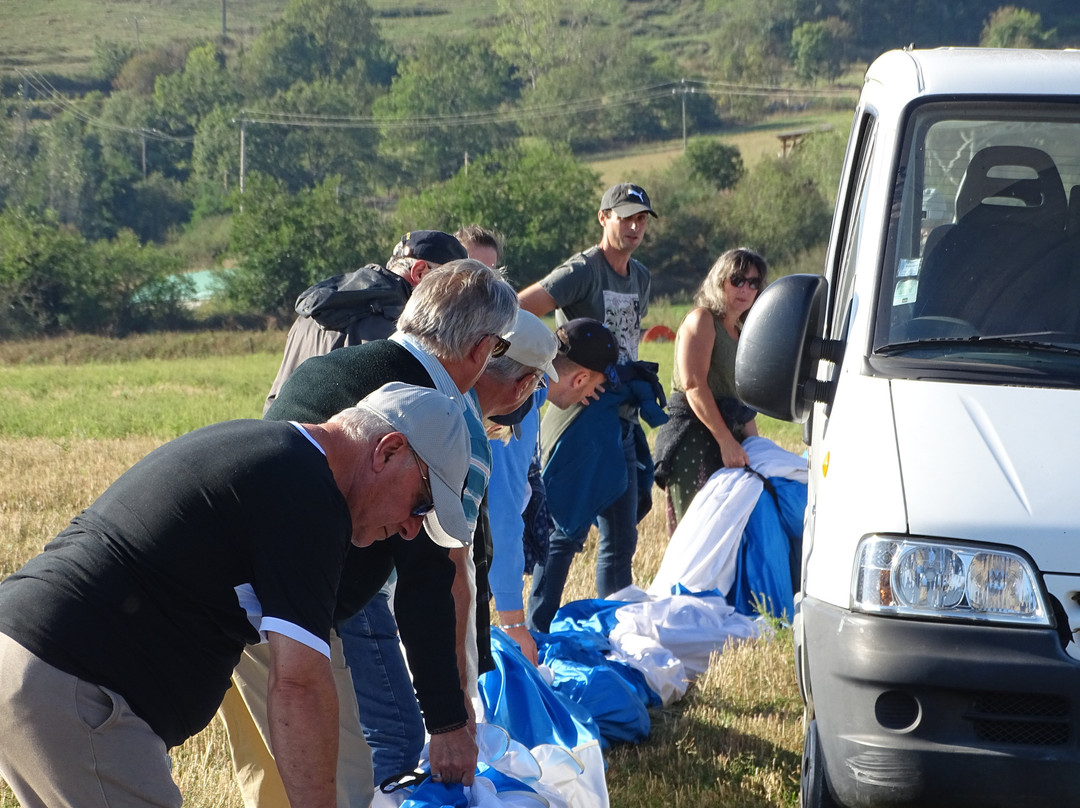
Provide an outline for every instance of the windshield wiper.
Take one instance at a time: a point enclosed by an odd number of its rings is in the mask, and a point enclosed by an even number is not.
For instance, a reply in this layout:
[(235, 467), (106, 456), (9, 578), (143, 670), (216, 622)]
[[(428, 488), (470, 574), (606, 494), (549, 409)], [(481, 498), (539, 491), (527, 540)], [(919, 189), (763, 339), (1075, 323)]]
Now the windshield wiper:
[(930, 338), (889, 344), (879, 349), (876, 353), (889, 355), (918, 348), (967, 347), (999, 347), (1023, 350), (1030, 350), (1068, 356), (1080, 356), (1080, 349), (1068, 346), (1034, 340), (1009, 337), (981, 336), (975, 335), (961, 338)]

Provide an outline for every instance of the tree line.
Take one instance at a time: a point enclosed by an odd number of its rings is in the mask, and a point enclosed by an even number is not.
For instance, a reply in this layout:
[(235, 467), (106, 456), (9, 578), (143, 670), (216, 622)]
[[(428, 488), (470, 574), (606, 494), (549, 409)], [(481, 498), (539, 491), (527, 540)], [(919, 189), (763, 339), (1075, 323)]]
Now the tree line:
[[(1015, 46), (1066, 44), (1065, 32), (1080, 27), (1061, 1), (1031, 0), (1028, 10), (980, 0), (659, 0), (647, 4), (617, 0), (498, 0), (498, 25), (468, 35), (418, 41), (396, 51), (381, 34), (376, 15), (364, 0), (295, 0), (244, 49), (223, 38), (137, 50), (109, 40), (95, 43), (95, 76), (84, 93), (31, 73), (0, 88), (0, 337), (74, 330), (116, 333), (174, 325), (191, 318), (177, 241), (212, 222), (225, 221), (214, 257), (231, 256), (219, 305), (232, 311), (287, 316), (297, 293), (316, 280), (386, 256), (400, 232), (417, 227), (455, 228), (475, 220), (508, 235), (507, 263), (514, 283), (527, 284), (596, 237), (595, 210), (600, 180), (583, 159), (627, 146), (713, 131), (733, 120), (749, 122), (792, 104), (851, 106), (853, 91), (832, 99), (831, 81), (888, 46), (979, 43)], [(790, 266), (825, 240), (843, 147), (843, 132), (810, 138), (790, 159), (765, 160), (747, 171), (737, 150), (705, 137), (690, 139), (685, 155), (663, 171), (634, 173), (649, 189), (662, 215), (641, 251), (660, 294), (689, 291), (718, 252), (739, 243), (751, 243), (775, 261)], [(682, 50), (644, 34), (653, 16), (679, 13), (709, 33)]]

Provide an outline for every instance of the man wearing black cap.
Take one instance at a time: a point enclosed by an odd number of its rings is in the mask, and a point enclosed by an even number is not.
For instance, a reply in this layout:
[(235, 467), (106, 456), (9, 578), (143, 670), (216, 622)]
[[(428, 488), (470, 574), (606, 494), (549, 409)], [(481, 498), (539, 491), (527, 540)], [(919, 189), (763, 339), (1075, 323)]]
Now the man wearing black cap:
[[(617, 339), (620, 363), (636, 362), (642, 319), (647, 312), (650, 294), (650, 275), (644, 265), (630, 256), (644, 238), (649, 216), (656, 217), (645, 189), (630, 183), (618, 183), (604, 192), (597, 218), (603, 230), (600, 244), (576, 255), (518, 295), (521, 307), (541, 317), (554, 310), (559, 326), (582, 316), (601, 321)], [(603, 458), (611, 466), (623, 465), (627, 482), (619, 498), (600, 509), (596, 515), (600, 540), (596, 577), (597, 593), (602, 598), (632, 583), (631, 564), (637, 541), (638, 504), (636, 431), (640, 431), (635, 407), (624, 406), (619, 419), (621, 455)], [(557, 521), (549, 547), (549, 562), (557, 561), (556, 568), (549, 569), (546, 583), (534, 579), (530, 610), (530, 624), (545, 632), (561, 598), (565, 574), (574, 555), (583, 545), (586, 534), (570, 535)], [(578, 415), (583, 407), (577, 405), (565, 410), (550, 409), (545, 418), (544, 434), (560, 434)]]
[(636, 359), (641, 320), (647, 311), (650, 293), (650, 275), (645, 266), (630, 256), (643, 240), (649, 216), (656, 217), (647, 194), (641, 187), (630, 183), (620, 183), (608, 189), (602, 197), (598, 218), (603, 231), (599, 244), (571, 258), (540, 281), (523, 290), (518, 297), (523, 309), (542, 317), (555, 309), (558, 325), (578, 317), (590, 317), (601, 321), (612, 331), (619, 343), (621, 361)]
[(602, 388), (605, 383), (617, 385), (618, 346), (611, 332), (599, 321), (589, 318), (577, 318), (558, 328), (555, 335), (559, 343), (559, 350), (553, 364), (559, 375), (557, 380), (549, 380), (547, 401), (559, 409), (568, 409)]
[(288, 334), (282, 362), (264, 405), (264, 412), (270, 407), (286, 380), (301, 363), (310, 357), (323, 355), (338, 348), (389, 337), (395, 330), (397, 321), (413, 289), (430, 269), (468, 256), (466, 249), (454, 236), (436, 230), (413, 230), (402, 236), (385, 268), (377, 264), (370, 264), (348, 273), (323, 280), (304, 291), (297, 299), (295, 309), (299, 315)]

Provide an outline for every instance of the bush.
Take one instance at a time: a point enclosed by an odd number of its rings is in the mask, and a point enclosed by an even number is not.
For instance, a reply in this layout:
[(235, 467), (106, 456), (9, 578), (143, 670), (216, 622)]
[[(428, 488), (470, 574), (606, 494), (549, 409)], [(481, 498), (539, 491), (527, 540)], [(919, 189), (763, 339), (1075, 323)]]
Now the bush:
[(72, 230), (58, 225), (54, 216), (40, 216), (20, 210), (0, 212), (0, 306), (7, 314), (0, 322), (0, 337), (33, 336), (61, 331), (119, 335), (135, 330), (180, 324), (187, 319), (183, 303), (190, 291), (187, 282), (175, 275), (180, 265), (155, 248), (141, 246), (132, 231), (122, 231), (114, 240), (89, 242)]
[(513, 282), (520, 289), (537, 280), (600, 234), (596, 216), (600, 196), (598, 175), (576, 159), (567, 148), (554, 146), (543, 141), (491, 153), (443, 183), (432, 187), (417, 196), (401, 199), (396, 217), (396, 233), (416, 228), (437, 228), (452, 233), (460, 226), (473, 223), (495, 228), (508, 236), (505, 258)]
[(382, 231), (380, 216), (355, 198), (338, 192), (339, 177), (331, 177), (322, 184), (294, 195), (289, 193), (281, 181), (255, 174), (248, 178), (245, 195), (233, 197), (238, 212), (233, 219), (231, 246), (239, 261), (238, 266), (225, 275), (225, 297), (228, 303), (244, 311), (289, 316), (299, 293), (317, 281), (358, 267), (373, 261), (381, 263), (386, 257), (378, 251), (376, 234)]
[(831, 211), (827, 198), (794, 159), (770, 158), (762, 161), (748, 174), (734, 191), (728, 213), (728, 220), (739, 240), (761, 253), (770, 261), (790, 261), (801, 252), (828, 239)]
[(652, 297), (669, 296), (684, 297), (696, 288), (717, 256), (734, 243), (726, 212), (730, 192), (719, 192), (714, 183), (691, 171), (686, 157), (674, 161), (661, 173), (643, 178), (642, 183), (657, 207), (660, 218), (650, 221), (644, 242), (634, 254), (652, 273)]
[(720, 190), (734, 187), (745, 173), (745, 167), (738, 147), (717, 140), (704, 138), (692, 138), (687, 144), (685, 157), (692, 175), (710, 183)]

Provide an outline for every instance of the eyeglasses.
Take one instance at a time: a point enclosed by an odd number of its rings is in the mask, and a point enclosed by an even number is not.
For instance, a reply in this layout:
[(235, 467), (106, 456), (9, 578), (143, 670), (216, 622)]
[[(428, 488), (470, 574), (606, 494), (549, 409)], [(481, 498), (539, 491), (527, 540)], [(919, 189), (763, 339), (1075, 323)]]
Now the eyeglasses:
[(729, 280), (735, 288), (740, 288), (745, 284), (749, 284), (750, 289), (756, 291), (761, 289), (762, 282), (760, 276), (748, 278), (746, 276), (738, 274), (734, 274), (729, 277)]
[(519, 382), (528, 377), (533, 377), (535, 386), (534, 389), (545, 389), (549, 386), (544, 371), (538, 369), (524, 375), (519, 378)]
[(427, 492), (428, 498), (427, 502), (419, 504), (412, 509), (411, 516), (416, 517), (424, 517), (434, 509), (433, 494), (429, 478), (424, 472), (418, 456), (410, 445), (409, 449), (416, 463), (421, 478), (424, 483)]
[(497, 358), (505, 355), (511, 346), (511, 342), (496, 334), (492, 334), (488, 336), (494, 337), (496, 341), (495, 347), (490, 353), (491, 358)]

